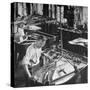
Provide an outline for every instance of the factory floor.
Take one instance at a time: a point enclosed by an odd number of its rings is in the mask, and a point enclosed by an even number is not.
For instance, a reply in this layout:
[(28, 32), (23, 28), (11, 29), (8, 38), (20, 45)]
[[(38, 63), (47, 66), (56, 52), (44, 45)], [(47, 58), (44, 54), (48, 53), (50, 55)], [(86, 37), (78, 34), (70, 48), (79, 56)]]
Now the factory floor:
[[(81, 46), (73, 45), (72, 45), (67, 42), (76, 38), (83, 37), (81, 38), (86, 38), (87, 40), (87, 35), (85, 34), (76, 34), (75, 32), (75, 34), (71, 32), (66, 31), (62, 31), (62, 36), (63, 48), (70, 51), (80, 55), (88, 57), (86, 56), (88, 56), (87, 53), (87, 48)], [(19, 74), (17, 73), (20, 73), (20, 69), (19, 71), (20, 68), (18, 68), (18, 71), (14, 73), (18, 74), (19, 76), (19, 78), (15, 79), (16, 87), (20, 87), (31, 86), (44, 86), (42, 84), (35, 82), (29, 79), (27, 80), (28, 79), (24, 77), (26, 76), (23, 75), (24, 72), (22, 71), (21, 70), (22, 74)], [(87, 68), (87, 66), (83, 71), (79, 73), (80, 74), (76, 76), (72, 79), (66, 83), (64, 84), (74, 84), (83, 83), (87, 83), (88, 82), (87, 79), (87, 70), (88, 72)], [(55, 25), (54, 28), (49, 28), (51, 29), (49, 30), (54, 29), (55, 32), (56, 30), (55, 31), (56, 27)], [(44, 29), (45, 28), (44, 30), (46, 30), (47, 27), (45, 25)], [(61, 34), (59, 33), (55, 33), (59, 36)], [(47, 31), (50, 33), (52, 32)], [(47, 84), (48, 86), (48, 83)]]

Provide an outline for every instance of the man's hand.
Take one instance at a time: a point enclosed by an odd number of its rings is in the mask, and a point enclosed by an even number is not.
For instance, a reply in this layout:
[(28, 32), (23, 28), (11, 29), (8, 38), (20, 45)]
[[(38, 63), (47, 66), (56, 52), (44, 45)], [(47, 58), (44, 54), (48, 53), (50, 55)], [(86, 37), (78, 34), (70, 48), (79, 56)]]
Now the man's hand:
[(39, 79), (35, 76), (32, 76), (30, 79), (34, 81), (34, 82), (38, 80)]
[(25, 65), (25, 68), (29, 78), (31, 78), (31, 73), (29, 72), (28, 65)]

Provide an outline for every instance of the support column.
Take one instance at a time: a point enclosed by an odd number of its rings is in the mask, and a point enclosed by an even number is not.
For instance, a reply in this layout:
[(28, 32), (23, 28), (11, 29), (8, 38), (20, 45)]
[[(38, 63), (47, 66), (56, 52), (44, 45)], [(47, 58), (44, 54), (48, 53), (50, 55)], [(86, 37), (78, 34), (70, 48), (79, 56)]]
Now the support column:
[(30, 4), (30, 15), (34, 14), (33, 13), (33, 10), (32, 12), (33, 8), (33, 6), (34, 5)]
[(27, 16), (27, 12), (26, 3), (23, 3), (23, 16)]
[(47, 16), (51, 17), (52, 15), (51, 16), (52, 12), (51, 9), (51, 5), (49, 5), (49, 10), (48, 8), (49, 12), (49, 15)]
[(39, 15), (43, 15), (43, 4), (38, 4), (37, 7), (37, 9), (38, 7), (37, 12)]
[(52, 7), (52, 18), (55, 18), (55, 8), (53, 4)]
[(18, 3), (18, 16), (19, 14), (22, 18), (23, 14), (23, 8), (22, 3)]
[(61, 23), (63, 23), (64, 19), (64, 6), (61, 6), (61, 17), (60, 15), (61, 19)]
[(60, 22), (60, 6), (57, 6), (56, 9), (57, 17), (57, 21)]

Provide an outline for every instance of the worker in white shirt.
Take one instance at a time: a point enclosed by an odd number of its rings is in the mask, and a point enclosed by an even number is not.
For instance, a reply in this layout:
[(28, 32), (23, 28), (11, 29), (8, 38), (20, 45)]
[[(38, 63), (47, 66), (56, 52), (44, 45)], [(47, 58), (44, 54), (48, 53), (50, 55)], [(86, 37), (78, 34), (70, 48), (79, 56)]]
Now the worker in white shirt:
[(15, 42), (19, 42), (17, 43), (24, 41), (22, 40), (26, 40), (26, 37), (24, 37), (25, 35), (24, 30), (25, 24), (23, 23), (19, 23), (21, 24), (18, 24), (17, 32), (15, 34), (15, 38), (13, 38), (17, 41)]
[(32, 75), (29, 70), (29, 66), (32, 70), (32, 68), (40, 63), (40, 57), (42, 52), (42, 48), (45, 44), (46, 43), (46, 39), (42, 36), (40, 36), (37, 41), (33, 43), (27, 48), (26, 53), (26, 54), (23, 59), (21, 64), (23, 65), (26, 72), (30, 79), (31, 77), (32, 79)]

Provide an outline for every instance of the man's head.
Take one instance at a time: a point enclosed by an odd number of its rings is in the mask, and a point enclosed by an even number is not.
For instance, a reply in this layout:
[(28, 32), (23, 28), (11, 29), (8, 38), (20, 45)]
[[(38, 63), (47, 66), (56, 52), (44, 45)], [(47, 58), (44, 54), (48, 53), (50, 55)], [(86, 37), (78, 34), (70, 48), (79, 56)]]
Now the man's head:
[(36, 43), (37, 48), (41, 48), (44, 47), (44, 46), (46, 42), (46, 37), (42, 36), (39, 36)]
[(25, 24), (23, 23), (21, 23), (19, 24), (18, 25), (19, 28), (24, 28), (25, 26)]

